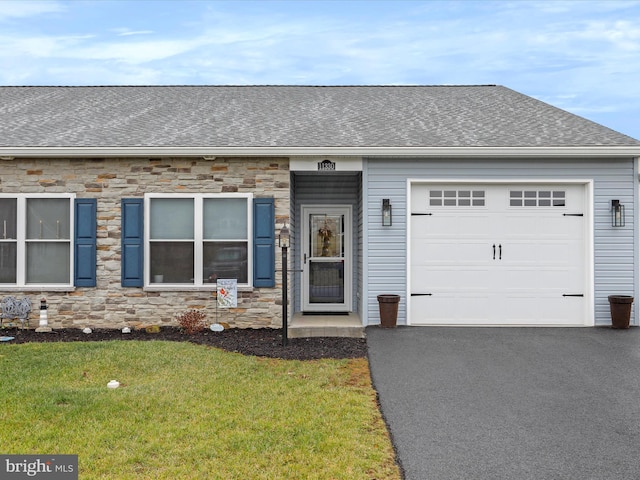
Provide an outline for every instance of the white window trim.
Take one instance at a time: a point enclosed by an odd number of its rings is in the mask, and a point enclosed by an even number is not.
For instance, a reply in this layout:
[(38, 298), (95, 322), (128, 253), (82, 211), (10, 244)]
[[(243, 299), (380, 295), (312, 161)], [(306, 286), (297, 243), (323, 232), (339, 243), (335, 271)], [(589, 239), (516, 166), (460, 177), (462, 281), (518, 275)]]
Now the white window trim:
[[(202, 272), (203, 253), (202, 249), (203, 237), (203, 200), (210, 198), (245, 198), (247, 205), (247, 265), (248, 284), (238, 284), (238, 291), (248, 291), (253, 290), (253, 193), (247, 193), (159, 193), (146, 193), (144, 197), (144, 254), (144, 291), (215, 291), (216, 283), (203, 283)], [(161, 284), (151, 283), (150, 275), (151, 265), (150, 250), (151, 202), (153, 198), (194, 199), (194, 217), (201, 220), (194, 222), (194, 284)]]
[[(52, 291), (70, 291), (75, 290), (74, 283), (75, 259), (74, 255), (75, 233), (74, 201), (77, 195), (71, 193), (0, 193), (0, 198), (12, 198), (17, 199), (17, 240), (17, 251), (16, 284), (4, 284), (0, 283), (0, 288), (4, 291), (39, 291), (43, 290)], [(26, 200), (36, 198), (68, 199), (69, 204), (70, 226), (70, 236), (69, 240), (70, 258), (69, 279), (68, 283), (44, 284), (26, 283)]]

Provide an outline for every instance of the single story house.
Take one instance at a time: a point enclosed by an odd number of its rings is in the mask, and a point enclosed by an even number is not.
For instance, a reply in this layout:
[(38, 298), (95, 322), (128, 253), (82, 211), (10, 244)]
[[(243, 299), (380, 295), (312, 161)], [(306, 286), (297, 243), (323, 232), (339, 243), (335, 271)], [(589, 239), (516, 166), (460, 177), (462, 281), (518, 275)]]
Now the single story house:
[[(0, 87), (0, 296), (30, 297), (35, 306), (31, 324), (36, 323), (39, 298), (47, 297), (49, 324), (54, 327), (122, 327), (138, 323), (175, 324), (176, 315), (190, 308), (206, 309), (209, 317), (243, 329), (282, 326), (282, 259), (277, 236), (284, 225), (290, 229), (288, 292), (290, 316), (300, 323), (317, 315), (342, 314), (364, 326), (379, 324), (378, 294), (399, 294), (399, 325), (471, 325), (592, 326), (610, 323), (608, 295), (639, 295), (638, 185), (640, 141), (501, 86), (182, 86)], [(214, 297), (217, 279), (237, 280), (237, 307), (217, 309)], [(633, 309), (632, 324), (638, 325), (638, 309)]]

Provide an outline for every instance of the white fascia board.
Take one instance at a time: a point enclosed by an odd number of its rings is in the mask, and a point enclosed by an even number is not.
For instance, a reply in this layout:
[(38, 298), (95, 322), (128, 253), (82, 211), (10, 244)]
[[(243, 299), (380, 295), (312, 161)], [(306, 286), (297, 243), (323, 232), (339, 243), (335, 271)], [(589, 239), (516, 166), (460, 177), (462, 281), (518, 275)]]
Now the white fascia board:
[(0, 159), (20, 157), (141, 157), (194, 157), (237, 156), (294, 156), (327, 155), (375, 157), (473, 157), (481, 158), (532, 157), (536, 158), (547, 157), (553, 158), (564, 157), (590, 158), (603, 157), (640, 157), (640, 146), (587, 146), (565, 147), (356, 147), (181, 147), (0, 147)]

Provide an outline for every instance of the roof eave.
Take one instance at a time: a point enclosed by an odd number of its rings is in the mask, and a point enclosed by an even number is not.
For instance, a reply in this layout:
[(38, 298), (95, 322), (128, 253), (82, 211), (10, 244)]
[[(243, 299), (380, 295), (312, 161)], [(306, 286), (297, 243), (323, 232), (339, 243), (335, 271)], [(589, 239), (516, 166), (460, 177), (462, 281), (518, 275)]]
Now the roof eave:
[(584, 158), (607, 157), (640, 157), (640, 145), (623, 145), (617, 146), (524, 147), (396, 147), (392, 146), (378, 147), (199, 147), (18, 147), (0, 147), (0, 159), (20, 158), (24, 157), (69, 158), (144, 157), (220, 157), (241, 156), (258, 157), (262, 156), (275, 157), (298, 156), (330, 156), (343, 155), (369, 157), (474, 157), (482, 158), (533, 157), (540, 158), (575, 157)]

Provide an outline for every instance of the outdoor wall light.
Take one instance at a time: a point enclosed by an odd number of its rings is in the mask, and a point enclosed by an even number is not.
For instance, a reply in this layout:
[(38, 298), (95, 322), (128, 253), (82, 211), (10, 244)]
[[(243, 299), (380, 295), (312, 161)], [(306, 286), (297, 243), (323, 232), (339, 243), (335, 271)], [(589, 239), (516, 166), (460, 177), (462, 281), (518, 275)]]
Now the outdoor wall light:
[(621, 227), (625, 226), (625, 209), (623, 204), (621, 204), (619, 200), (615, 199), (611, 201), (612, 223), (612, 227)]
[(278, 244), (280, 248), (289, 248), (290, 244), (290, 233), (288, 228), (285, 223), (280, 231), (278, 238)]
[(382, 226), (392, 226), (392, 206), (390, 203), (390, 199), (382, 199)]

